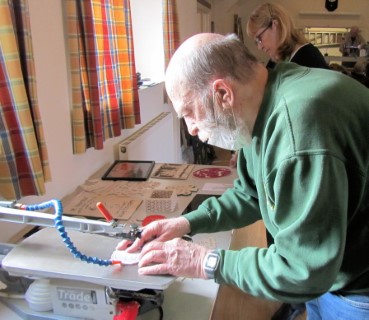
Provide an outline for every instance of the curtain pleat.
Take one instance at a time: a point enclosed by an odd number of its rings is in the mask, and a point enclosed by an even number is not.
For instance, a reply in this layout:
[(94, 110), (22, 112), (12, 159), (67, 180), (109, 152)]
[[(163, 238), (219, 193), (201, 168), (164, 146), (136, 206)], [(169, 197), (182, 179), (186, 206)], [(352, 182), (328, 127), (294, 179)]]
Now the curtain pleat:
[(165, 63), (165, 67), (167, 67), (169, 63), (170, 59), (178, 47), (179, 45), (179, 28), (177, 11), (176, 4), (176, 0), (162, 0), (163, 12), (163, 29), (164, 47)]
[(72, 108), (72, 121), (74, 153), (83, 153), (88, 148), (102, 149), (105, 139), (120, 136), (122, 129), (133, 127), (141, 122), (133, 47), (130, 4), (128, 0), (88, 0), (84, 1), (70, 0), (66, 2), (68, 22), (68, 33), (70, 56), (73, 107)]
[(51, 179), (47, 153), (37, 99), (36, 84), (28, 9), (27, 2), (22, 0), (14, 1), (0, 0), (0, 19), (1, 23), (0, 36), (0, 145), (0, 197), (4, 199), (19, 199), (24, 196), (35, 195), (41, 195), (45, 193), (45, 182)]
[[(176, 0), (162, 0), (163, 20), (163, 34), (164, 56), (165, 70), (169, 63), (172, 56), (176, 50), (179, 46), (179, 27), (177, 11), (176, 4)], [(165, 103), (170, 103), (170, 100), (165, 90), (164, 89), (163, 97)]]
[[(127, 59), (124, 64), (121, 65), (121, 74), (125, 76), (123, 83), (123, 90), (124, 94), (128, 96), (133, 102), (130, 106), (127, 105), (123, 107), (128, 109), (123, 113), (123, 115), (127, 114), (128, 116), (132, 111), (135, 118), (127, 116), (121, 118), (124, 125), (130, 128), (133, 124), (134, 120), (136, 124), (141, 123), (140, 108), (138, 92), (137, 78), (137, 74), (135, 64), (134, 47), (132, 26), (130, 0), (124, 0), (124, 7), (125, 27), (123, 30), (123, 24), (117, 34), (121, 35), (120, 39), (120, 43), (124, 41), (124, 37), (126, 37), (127, 51)], [(122, 36), (124, 34), (124, 30), (125, 30), (125, 36)], [(123, 61), (120, 58), (119, 61)]]

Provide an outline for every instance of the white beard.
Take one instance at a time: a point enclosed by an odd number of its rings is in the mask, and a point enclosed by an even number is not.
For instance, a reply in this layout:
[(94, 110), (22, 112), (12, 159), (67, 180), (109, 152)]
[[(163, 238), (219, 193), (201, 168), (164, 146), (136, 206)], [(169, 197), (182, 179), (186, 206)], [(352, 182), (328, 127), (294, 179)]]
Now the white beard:
[(207, 116), (208, 119), (199, 123), (198, 126), (199, 131), (198, 136), (201, 141), (206, 142), (211, 145), (216, 146), (223, 149), (235, 151), (250, 144), (251, 140), (251, 136), (250, 131), (244, 121), (239, 118), (237, 120), (231, 108), (232, 112), (228, 112), (228, 114), (223, 114), (215, 120), (208, 118), (215, 118), (212, 116)]

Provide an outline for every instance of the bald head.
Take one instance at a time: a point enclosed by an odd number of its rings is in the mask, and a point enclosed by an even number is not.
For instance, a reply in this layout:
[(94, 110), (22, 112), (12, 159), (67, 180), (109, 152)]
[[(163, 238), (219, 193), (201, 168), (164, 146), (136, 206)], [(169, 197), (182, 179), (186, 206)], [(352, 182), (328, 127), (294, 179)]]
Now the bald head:
[(193, 36), (184, 41), (173, 57), (182, 54), (186, 52), (189, 53), (206, 44), (215, 41), (219, 41), (225, 38), (225, 36), (220, 34), (212, 33), (201, 33)]
[(182, 88), (186, 87), (188, 80), (186, 76), (192, 68), (192, 64), (189, 62), (194, 55), (200, 50), (202, 46), (213, 41), (218, 40), (223, 38), (223, 36), (218, 34), (206, 33), (202, 33), (193, 36), (186, 40), (182, 44), (176, 51), (172, 57), (166, 71), (165, 79), (166, 89), (169, 96), (173, 99), (175, 94), (175, 93), (179, 94), (178, 90)]
[(234, 35), (230, 35), (226, 36), (212, 33), (202, 33), (191, 37), (184, 42), (177, 50), (173, 56), (168, 66), (166, 73), (165, 80), (167, 92), (172, 101), (182, 99), (190, 93), (205, 102), (212, 97), (212, 92), (211, 83), (215, 80), (220, 78), (224, 79), (227, 78), (239, 81), (246, 81), (252, 77), (254, 66), (257, 62), (255, 58), (238, 38)]

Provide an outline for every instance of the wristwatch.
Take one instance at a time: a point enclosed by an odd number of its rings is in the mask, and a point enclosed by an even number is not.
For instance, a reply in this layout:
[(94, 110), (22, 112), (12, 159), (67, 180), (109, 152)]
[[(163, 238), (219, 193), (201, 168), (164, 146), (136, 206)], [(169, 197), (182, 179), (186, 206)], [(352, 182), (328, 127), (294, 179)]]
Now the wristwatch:
[(205, 257), (203, 266), (206, 276), (207, 274), (208, 279), (214, 279), (214, 275), (219, 265), (220, 260), (220, 256), (218, 252), (216, 251), (210, 251)]

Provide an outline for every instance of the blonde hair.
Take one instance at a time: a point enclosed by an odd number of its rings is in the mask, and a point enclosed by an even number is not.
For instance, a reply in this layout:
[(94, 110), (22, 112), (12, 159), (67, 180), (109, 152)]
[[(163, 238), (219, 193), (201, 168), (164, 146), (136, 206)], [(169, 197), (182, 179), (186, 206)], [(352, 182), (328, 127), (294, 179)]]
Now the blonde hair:
[(300, 31), (295, 26), (292, 20), (286, 11), (279, 4), (272, 4), (267, 2), (260, 5), (254, 9), (249, 18), (247, 23), (246, 30), (249, 37), (254, 38), (258, 29), (265, 28), (270, 24), (271, 21), (276, 21), (279, 29), (279, 40), (277, 52), (278, 54), (277, 60), (280, 61), (290, 57), (297, 45), (308, 43), (308, 41)]

